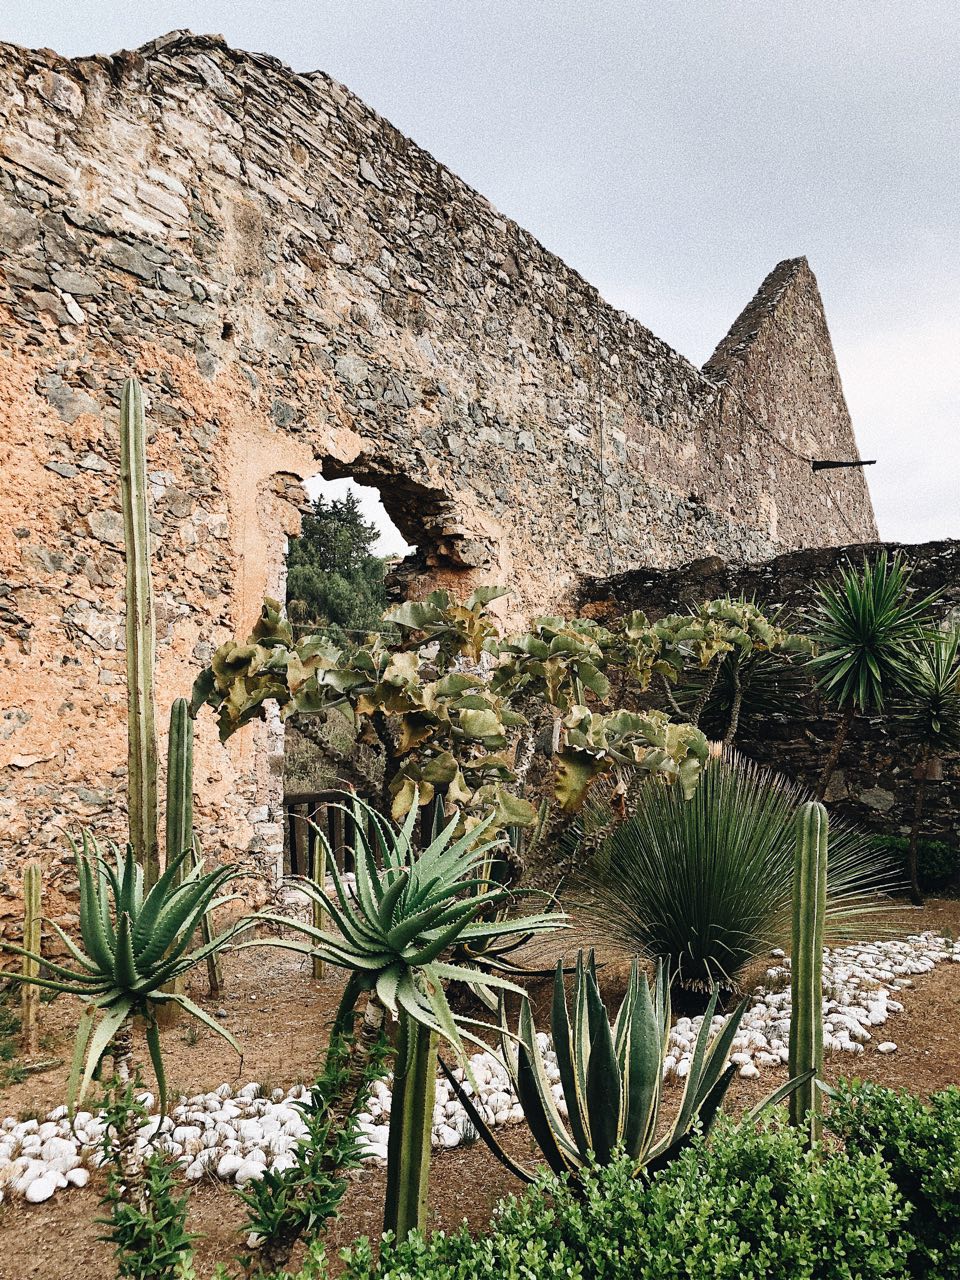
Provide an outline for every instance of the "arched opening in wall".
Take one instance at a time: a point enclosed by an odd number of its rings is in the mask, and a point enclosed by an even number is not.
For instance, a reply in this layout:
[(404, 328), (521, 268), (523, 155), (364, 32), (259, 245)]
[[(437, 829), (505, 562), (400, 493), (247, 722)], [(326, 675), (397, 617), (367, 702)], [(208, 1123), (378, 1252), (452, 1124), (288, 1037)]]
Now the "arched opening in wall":
[[(303, 514), (300, 536), (288, 540), (286, 564), (286, 607), (296, 639), (320, 632), (346, 652), (383, 628), (382, 617), (396, 591), (394, 582), (404, 561), (416, 559), (417, 549), (390, 518), (378, 489), (347, 476), (329, 480), (319, 473), (303, 483), (309, 503)], [(334, 708), (321, 717), (297, 717), (284, 734), (285, 857), (288, 873), (309, 871), (310, 820), (325, 827), (328, 793), (347, 787), (373, 801), (382, 788), (382, 765), (378, 752), (359, 740), (348, 712)], [(333, 839), (344, 833), (331, 829)]]
[[(382, 461), (365, 458), (348, 464), (324, 457), (322, 473), (304, 483), (309, 500), (300, 537), (288, 540), (286, 590), (288, 613), (297, 636), (321, 631), (343, 650), (353, 647), (382, 626), (381, 615), (391, 603), (423, 595), (440, 585), (465, 596), (479, 580), (487, 580), (494, 558), (494, 547), (473, 533), (465, 515), (445, 490), (420, 484)], [(348, 711), (333, 709), (322, 715), (300, 715), (288, 721), (284, 735), (285, 850), (288, 869), (304, 872), (309, 866), (308, 816), (322, 824), (330, 791), (348, 786), (383, 810), (391, 801), (386, 789), (385, 762), (395, 754), (375, 725), (360, 737)]]

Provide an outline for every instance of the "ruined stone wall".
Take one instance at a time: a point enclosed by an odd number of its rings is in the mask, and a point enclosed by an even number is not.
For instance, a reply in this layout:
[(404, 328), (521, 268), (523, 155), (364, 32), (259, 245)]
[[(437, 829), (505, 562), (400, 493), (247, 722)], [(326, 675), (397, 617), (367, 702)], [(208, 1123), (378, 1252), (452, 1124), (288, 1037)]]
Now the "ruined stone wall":
[[(755, 598), (763, 607), (784, 607), (796, 624), (813, 604), (816, 584), (832, 578), (847, 558), (858, 566), (863, 555), (878, 552), (879, 546), (798, 550), (760, 565), (731, 565), (713, 556), (670, 571), (640, 570), (585, 584), (581, 603), (591, 611), (606, 615), (641, 608), (654, 618), (727, 594)], [(882, 834), (903, 835), (909, 832), (915, 795), (914, 758), (898, 739), (888, 718), (855, 719), (826, 795), (832, 809), (863, 827)], [(796, 714), (745, 718), (736, 740), (747, 755), (813, 788), (817, 785), (834, 733), (837, 720), (811, 691)], [(938, 615), (960, 621), (960, 540), (911, 545), (885, 544), (891, 556), (900, 550), (914, 566), (911, 588), (922, 596), (939, 592)], [(928, 784), (924, 833), (960, 846), (960, 759), (954, 757), (943, 761), (943, 779)]]
[[(639, 563), (669, 566), (710, 551), (748, 561), (790, 547), (875, 537), (869, 497), (858, 472), (810, 473), (810, 457), (856, 454), (815, 280), (802, 258), (777, 267), (703, 373), (628, 316), (610, 309), (583, 279), (327, 75), (296, 75), (272, 58), (233, 52), (217, 39), (175, 33), (134, 53), (66, 61), (51, 53), (0, 45), (0, 465), (0, 828), (6, 877), (26, 851), (59, 858), (65, 831), (83, 821), (114, 835), (123, 831), (124, 706), (116, 400), (123, 377), (135, 371), (147, 389), (157, 566), (160, 706), (185, 690), (214, 645), (248, 628), (264, 592), (282, 593), (285, 535), (297, 531), (303, 476), (351, 474), (380, 488), (388, 511), (419, 553), (403, 570), (409, 589), (500, 580), (514, 586), (514, 615), (563, 606), (581, 573), (612, 572)], [(278, 853), (278, 735), (256, 726), (221, 749), (205, 720), (198, 739), (198, 830), (214, 853), (243, 852), (271, 867)]]

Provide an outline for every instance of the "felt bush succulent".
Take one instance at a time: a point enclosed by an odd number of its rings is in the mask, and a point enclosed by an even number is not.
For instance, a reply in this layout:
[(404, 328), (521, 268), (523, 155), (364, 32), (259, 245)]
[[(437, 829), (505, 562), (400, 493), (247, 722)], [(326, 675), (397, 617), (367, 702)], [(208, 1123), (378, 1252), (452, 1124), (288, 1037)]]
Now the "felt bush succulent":
[[(74, 848), (80, 890), (79, 943), (50, 921), (74, 963), (73, 967), (42, 957), (45, 975), (26, 979), (55, 992), (79, 995), (87, 1002), (80, 1018), (68, 1093), (71, 1107), (82, 1100), (99, 1061), (115, 1037), (134, 1016), (144, 1018), (148, 1048), (157, 1077), (162, 1107), (167, 1095), (156, 1013), (165, 1004), (176, 1004), (226, 1040), (239, 1053), (234, 1036), (171, 984), (237, 935), (246, 924), (242, 920), (197, 949), (189, 949), (202, 915), (230, 899), (218, 898), (219, 891), (238, 873), (232, 867), (220, 867), (205, 873), (200, 862), (177, 882), (190, 850), (171, 860), (154, 886), (145, 894), (143, 870), (129, 845), (124, 855), (112, 847), (113, 862), (103, 855), (94, 837), (84, 832), (81, 848)], [(24, 948), (7, 944), (9, 950), (26, 955)]]

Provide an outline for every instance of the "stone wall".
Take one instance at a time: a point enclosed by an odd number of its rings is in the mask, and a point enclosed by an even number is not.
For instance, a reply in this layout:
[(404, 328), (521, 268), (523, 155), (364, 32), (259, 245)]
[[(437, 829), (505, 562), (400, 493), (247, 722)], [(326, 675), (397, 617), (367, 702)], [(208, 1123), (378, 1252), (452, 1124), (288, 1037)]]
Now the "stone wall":
[[(670, 571), (639, 570), (584, 585), (582, 602), (590, 611), (605, 615), (641, 607), (652, 619), (727, 593), (755, 598), (761, 606), (784, 607), (796, 622), (812, 604), (816, 584), (833, 576), (846, 558), (859, 565), (864, 553), (875, 553), (880, 547), (853, 546), (792, 552), (761, 565), (732, 565), (712, 556)], [(887, 720), (856, 718), (826, 794), (833, 809), (862, 826), (884, 834), (908, 834), (914, 798), (914, 759), (905, 753)], [(767, 717), (761, 724), (746, 722), (737, 740), (743, 752), (813, 788), (818, 781), (837, 723), (811, 692), (799, 715)], [(901, 546), (885, 544), (891, 555), (900, 549), (915, 566), (911, 587), (923, 596), (937, 591), (943, 594), (937, 613), (960, 620), (960, 540)], [(929, 783), (924, 833), (960, 845), (960, 759), (945, 759), (942, 781)]]
[[(0, 463), (0, 829), (4, 834), (3, 875), (15, 886), (15, 863), (26, 851), (60, 859), (66, 830), (84, 822), (113, 835), (123, 831), (124, 712), (117, 408), (121, 378), (136, 371), (147, 393), (158, 583), (160, 704), (185, 691), (214, 645), (248, 628), (263, 592), (282, 593), (285, 536), (297, 531), (304, 476), (349, 474), (380, 489), (388, 511), (418, 552), (402, 569), (408, 590), (500, 580), (512, 584), (515, 616), (563, 605), (581, 574), (616, 571), (640, 563), (668, 566), (707, 552), (754, 560), (784, 548), (875, 537), (870, 500), (860, 472), (811, 473), (810, 458), (857, 455), (814, 276), (802, 258), (778, 266), (702, 372), (631, 318), (608, 307), (582, 278), (325, 74), (296, 75), (271, 57), (233, 52), (217, 38), (175, 33), (133, 52), (67, 61), (50, 52), (0, 46)], [(198, 743), (199, 833), (214, 853), (244, 852), (269, 869), (278, 854), (278, 735), (256, 726), (221, 749), (204, 719)]]

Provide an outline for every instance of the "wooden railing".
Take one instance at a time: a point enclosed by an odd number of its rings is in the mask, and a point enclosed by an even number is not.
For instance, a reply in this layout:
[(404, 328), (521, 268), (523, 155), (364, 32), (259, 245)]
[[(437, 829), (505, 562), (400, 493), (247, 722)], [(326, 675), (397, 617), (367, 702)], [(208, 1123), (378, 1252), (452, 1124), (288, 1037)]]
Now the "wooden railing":
[(284, 798), (285, 869), (289, 875), (314, 875), (316, 847), (319, 841), (315, 827), (325, 834), (335, 858), (339, 871), (353, 871), (353, 821), (343, 808), (345, 799), (344, 789), (287, 793)]

